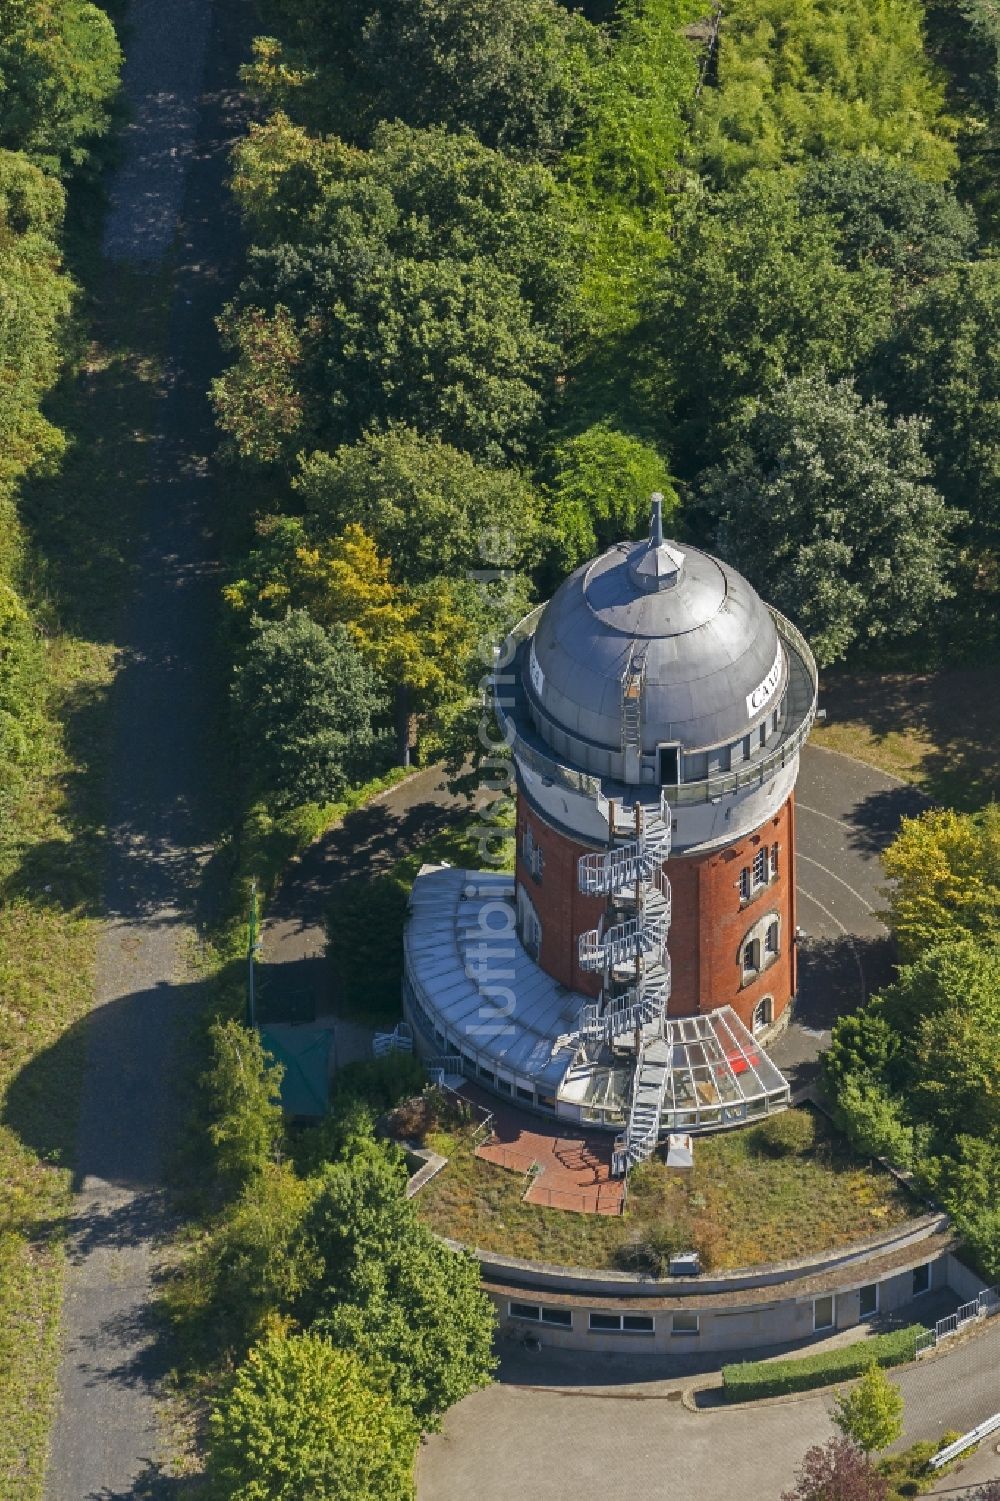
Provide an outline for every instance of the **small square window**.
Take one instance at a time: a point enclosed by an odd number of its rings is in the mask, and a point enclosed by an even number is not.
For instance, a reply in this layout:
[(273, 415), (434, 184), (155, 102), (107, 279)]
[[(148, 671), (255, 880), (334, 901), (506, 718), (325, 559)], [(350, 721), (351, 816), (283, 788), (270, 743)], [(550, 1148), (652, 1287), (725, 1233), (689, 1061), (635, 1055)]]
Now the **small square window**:
[(929, 1291), (931, 1284), (931, 1263), (925, 1263), (913, 1269), (912, 1278), (912, 1294), (915, 1298)]
[(509, 1302), (509, 1314), (510, 1318), (538, 1321), (541, 1315), (541, 1309), (535, 1305), (530, 1305), (518, 1302)]
[(860, 1290), (860, 1315), (862, 1319), (872, 1317), (877, 1314), (879, 1305), (879, 1296), (878, 1283), (864, 1285)]
[(688, 1335), (688, 1336), (700, 1334), (700, 1320), (699, 1315), (690, 1313), (673, 1313), (671, 1333), (676, 1336)]
[(814, 1312), (814, 1330), (817, 1331), (830, 1329), (834, 1327), (834, 1310), (835, 1300), (831, 1294), (814, 1300), (813, 1308)]
[(572, 1327), (572, 1311), (567, 1309), (543, 1307), (541, 1311), (541, 1322), (567, 1328)]
[(591, 1313), (589, 1317), (589, 1326), (591, 1331), (621, 1332), (621, 1315)]
[(534, 1101), (534, 1091), (517, 1085), (516, 1090), (516, 1094), (518, 1098), (524, 1101), (530, 1102)]
[(622, 1319), (622, 1327), (624, 1332), (650, 1334), (654, 1333), (654, 1320), (652, 1316), (644, 1315), (624, 1315)]

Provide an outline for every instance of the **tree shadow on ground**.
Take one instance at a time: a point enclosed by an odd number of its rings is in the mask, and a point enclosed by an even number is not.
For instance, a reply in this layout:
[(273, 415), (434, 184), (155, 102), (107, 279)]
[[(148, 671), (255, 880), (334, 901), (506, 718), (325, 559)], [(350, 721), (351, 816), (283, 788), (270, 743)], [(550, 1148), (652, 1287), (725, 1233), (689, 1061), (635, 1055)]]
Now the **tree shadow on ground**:
[(205, 1482), (201, 1476), (177, 1476), (166, 1473), (164, 1465), (158, 1461), (148, 1459), (143, 1471), (126, 1490), (103, 1488), (98, 1492), (91, 1492), (81, 1501), (194, 1501), (205, 1494)]
[(869, 794), (858, 801), (846, 818), (852, 830), (849, 842), (851, 847), (865, 854), (880, 855), (897, 835), (903, 817), (915, 817), (927, 809), (930, 801), (919, 789), (910, 785), (904, 785)]
[(869, 730), (878, 743), (906, 734), (925, 745), (918, 768), (923, 787), (932, 800), (962, 809), (976, 809), (1000, 793), (1000, 763), (995, 752), (1000, 739), (1000, 666), (956, 668), (932, 674), (824, 674), (822, 697), (832, 723), (859, 724)]
[(394, 806), (386, 802), (372, 803), (348, 815), (343, 822), (315, 841), (292, 867), (269, 905), (268, 924), (294, 923), (300, 931), (315, 926), (324, 927), (329, 898), (337, 884), (358, 877), (374, 877), (388, 871), (395, 863), (452, 822), (457, 813), (469, 810), (468, 800), (450, 794), (443, 770), (434, 796), (428, 797), (425, 789), (404, 806), (406, 783), (394, 795)]
[(836, 938), (806, 937), (798, 942), (798, 985), (793, 1020), (788, 1028), (767, 1051), (787, 1079), (793, 1092), (819, 1082), (821, 1053), (828, 1047), (832, 1028), (840, 1017), (854, 1011), (893, 977), (895, 947), (889, 935), (877, 936), (843, 935)]

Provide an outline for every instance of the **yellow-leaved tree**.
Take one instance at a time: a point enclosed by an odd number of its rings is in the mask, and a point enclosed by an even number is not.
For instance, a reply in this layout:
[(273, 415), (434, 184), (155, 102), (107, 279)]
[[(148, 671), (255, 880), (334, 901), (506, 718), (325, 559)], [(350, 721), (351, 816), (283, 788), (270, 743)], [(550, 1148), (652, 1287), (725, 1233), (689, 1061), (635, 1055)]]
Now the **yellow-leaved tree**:
[(898, 836), (883, 854), (884, 867), (891, 883), (887, 890), (889, 921), (898, 942), (901, 960), (911, 962), (929, 947), (970, 935), (980, 940), (1000, 939), (1000, 806), (992, 804), (979, 813), (967, 814), (948, 809), (933, 809), (918, 817), (904, 819)]

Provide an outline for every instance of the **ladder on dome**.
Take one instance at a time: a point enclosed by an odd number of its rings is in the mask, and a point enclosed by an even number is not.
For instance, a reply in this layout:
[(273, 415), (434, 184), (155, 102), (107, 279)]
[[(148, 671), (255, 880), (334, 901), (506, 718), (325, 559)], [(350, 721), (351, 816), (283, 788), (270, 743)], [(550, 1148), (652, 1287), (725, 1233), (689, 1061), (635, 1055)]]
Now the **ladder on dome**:
[[(579, 1040), (615, 1044), (634, 1037), (637, 1051), (629, 1116), (624, 1135), (616, 1141), (613, 1162), (618, 1174), (650, 1156), (657, 1144), (663, 1103), (670, 1075), (670, 1050), (663, 1036), (670, 991), (670, 964), (667, 943), (671, 914), (671, 893), (664, 866), (671, 849), (671, 816), (665, 794), (661, 793), (659, 807), (652, 811), (637, 803), (635, 831), (616, 830), (612, 811), (610, 849), (582, 856), (577, 865), (581, 893), (608, 897), (608, 912), (597, 927), (579, 935), (579, 963), (584, 970), (603, 973), (604, 982), (599, 1000), (582, 1007), (576, 1035)], [(625, 917), (612, 904), (633, 909)]]
[(622, 749), (624, 760), (624, 780), (632, 785), (639, 782), (641, 752), (641, 715), (642, 693), (645, 671), (645, 651), (633, 655), (622, 679)]

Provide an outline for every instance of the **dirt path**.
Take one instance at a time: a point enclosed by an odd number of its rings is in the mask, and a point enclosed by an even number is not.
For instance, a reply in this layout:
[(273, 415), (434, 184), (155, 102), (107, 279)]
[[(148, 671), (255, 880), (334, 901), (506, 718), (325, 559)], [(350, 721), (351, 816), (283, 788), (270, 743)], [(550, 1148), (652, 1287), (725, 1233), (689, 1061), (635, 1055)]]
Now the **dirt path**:
[(111, 257), (150, 262), (164, 252), (183, 197), (177, 162), (187, 161), (187, 176), (168, 336), (169, 383), (162, 401), (145, 526), (136, 543), (139, 565), (136, 592), (122, 627), (122, 665), (113, 690), (111, 778), (105, 894), (108, 918), (99, 943), (96, 1006), (89, 1024), (63, 1318), (58, 1410), (51, 1440), (46, 1492), (48, 1501), (106, 1501), (168, 1493), (159, 1476), (158, 1379), (150, 1314), (152, 1279), (166, 1226), (162, 1168), (173, 1128), (171, 1060), (196, 992), (191, 969), (194, 928), (189, 915), (197, 874), (213, 838), (213, 811), (204, 790), (207, 734), (213, 727), (213, 690), (207, 675), (216, 588), (212, 573), (211, 419), (204, 395), (218, 356), (212, 331), (236, 237), (223, 190), (227, 142), (237, 129), (239, 101), (230, 91), (247, 44), (248, 8), (235, 0), (140, 0), (130, 13), (130, 64), (126, 78), (140, 123), (153, 110), (158, 126), (134, 130), (113, 197), (105, 248)]

